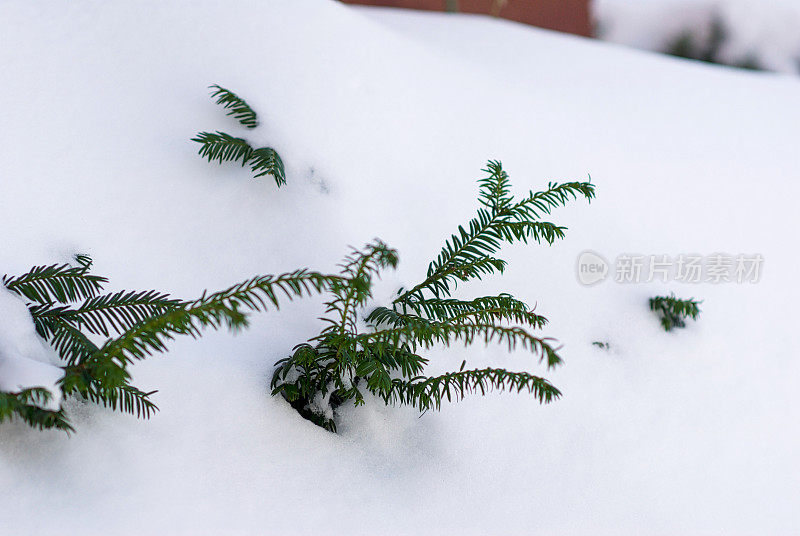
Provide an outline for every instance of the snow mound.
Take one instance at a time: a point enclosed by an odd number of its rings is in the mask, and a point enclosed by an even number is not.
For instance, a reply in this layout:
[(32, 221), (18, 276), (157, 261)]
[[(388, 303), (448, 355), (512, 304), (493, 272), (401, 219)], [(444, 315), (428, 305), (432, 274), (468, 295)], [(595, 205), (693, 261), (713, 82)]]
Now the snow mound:
[(42, 387), (48, 389), (53, 395), (47, 406), (48, 409), (58, 409), (60, 402), (60, 389), (55, 385), (64, 373), (58, 366), (58, 356), (36, 335), (33, 320), (23, 300), (0, 285), (0, 391), (13, 392), (34, 387)]
[[(598, 199), (554, 212), (552, 220), (568, 227), (567, 239), (551, 247), (531, 245), (503, 250), (510, 265), (503, 276), (459, 287), (459, 298), (508, 292), (536, 306), (551, 321), (543, 333), (562, 342), (565, 365), (550, 375), (528, 353), (492, 346), (430, 351), (430, 373), (488, 364), (546, 375), (565, 395), (546, 407), (524, 395), (492, 393), (424, 414), (370, 400), (364, 408), (342, 407), (341, 434), (330, 434), (303, 419), (267, 387), (274, 362), (320, 331), (323, 298), (304, 299), (255, 317), (243, 334), (209, 333), (199, 341), (176, 339), (168, 352), (135, 365), (133, 384), (154, 394), (160, 412), (149, 421), (71, 400), (68, 409), (78, 433), (41, 432), (14, 425), (0, 427), (0, 534), (635, 534), (797, 534), (800, 415), (800, 343), (793, 318), (800, 294), (796, 276), (800, 79), (691, 63), (482, 17), (356, 9), (328, 0), (186, 0), (147, 2), (0, 2), (0, 148), (0, 266), (14, 274), (82, 252), (92, 255), (96, 272), (110, 278), (108, 291), (157, 289), (187, 300), (253, 276), (302, 268), (333, 271), (348, 249), (379, 237), (400, 251), (400, 266), (383, 277), (376, 298), (419, 280), (447, 237), (475, 213), (479, 171), (489, 159), (501, 159), (518, 195), (556, 181), (594, 179)], [(765, 259), (759, 284), (614, 283), (583, 287), (575, 276), (576, 258), (585, 249), (603, 254), (760, 253)], [(190, 139), (200, 130), (222, 130), (277, 149), (286, 165), (287, 186), (250, 178), (247, 168), (202, 161)], [(666, 334), (646, 303), (650, 296), (672, 292), (705, 300), (700, 320), (678, 332)], [(260, 127), (245, 133), (207, 97), (213, 82), (234, 90), (259, 113)], [(610, 342), (608, 352), (591, 343)]]

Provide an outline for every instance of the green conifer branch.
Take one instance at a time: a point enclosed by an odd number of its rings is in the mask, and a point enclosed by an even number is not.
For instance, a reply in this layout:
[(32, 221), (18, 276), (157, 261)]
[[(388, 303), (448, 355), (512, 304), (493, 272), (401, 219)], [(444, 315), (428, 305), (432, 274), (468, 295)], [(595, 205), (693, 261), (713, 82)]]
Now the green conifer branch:
[[(401, 288), (390, 307), (376, 307), (364, 318), (370, 331), (360, 332), (356, 311), (364, 307), (371, 296), (372, 281), (382, 268), (397, 265), (396, 253), (381, 243), (369, 245), (362, 251), (354, 250), (341, 267), (342, 280), (330, 287), (333, 297), (326, 305), (325, 328), (307, 343), (296, 347), (294, 354), (278, 362), (270, 385), (273, 395), (281, 394), (304, 417), (329, 430), (337, 430), (333, 412), (344, 401), (353, 400), (356, 405), (364, 404), (363, 388), (388, 403), (410, 404), (422, 411), (440, 408), (442, 401), (458, 400), (473, 392), (484, 394), (493, 389), (529, 392), (544, 404), (560, 396), (560, 392), (545, 379), (526, 373), (491, 368), (459, 371), (429, 378), (422, 375), (428, 360), (416, 352), (437, 345), (448, 347), (459, 341), (468, 346), (477, 342), (506, 344), (509, 350), (519, 347), (538, 355), (549, 369), (562, 363), (553, 339), (534, 335), (527, 329), (541, 329), (548, 321), (523, 302), (507, 294), (464, 300), (449, 298), (457, 283), (505, 270), (506, 262), (495, 256), (503, 243), (536, 241), (551, 243), (564, 237), (565, 228), (540, 219), (554, 208), (580, 196), (592, 200), (595, 187), (590, 183), (550, 184), (547, 191), (532, 193), (516, 203), (512, 197), (510, 180), (499, 162), (490, 161), (485, 171), (490, 175), (480, 181), (478, 215), (447, 240), (439, 255), (429, 266), (425, 280), (407, 290)], [(378, 251), (391, 251), (391, 262), (372, 262)]]
[(323, 334), (327, 334), (334, 330), (341, 336), (356, 329), (355, 309), (363, 305), (371, 296), (372, 278), (376, 276), (383, 267), (396, 267), (398, 259), (396, 250), (390, 248), (378, 238), (360, 250), (351, 247), (351, 252), (340, 266), (342, 279), (332, 285), (331, 289), (334, 299), (326, 303), (326, 313), (338, 316), (338, 320), (330, 322), (329, 327), (323, 330)]
[(0, 423), (17, 417), (30, 426), (41, 430), (48, 429), (58, 429), (68, 433), (74, 431), (62, 409), (55, 411), (42, 408), (52, 400), (52, 394), (47, 389), (40, 387), (34, 387), (15, 392), (0, 392)]
[(466, 228), (459, 226), (458, 231), (447, 240), (438, 257), (429, 266), (426, 279), (411, 289), (400, 293), (394, 301), (397, 306), (411, 298), (422, 299), (425, 290), (437, 298), (449, 292), (452, 285), (495, 272), (502, 273), (506, 262), (494, 257), (503, 243), (512, 243), (516, 241), (527, 243), (528, 239), (551, 244), (557, 239), (562, 239), (566, 228), (540, 220), (541, 216), (581, 195), (590, 201), (594, 196), (594, 186), (589, 182), (550, 183), (547, 190), (531, 194), (515, 204), (510, 191), (510, 182), (500, 163), (491, 160), (484, 171), (490, 175), (479, 181), (479, 201), (482, 206)]
[[(47, 338), (50, 330), (44, 326), (60, 322), (69, 324), (77, 329), (84, 329), (93, 334), (107, 337), (113, 332), (120, 334), (142, 321), (180, 306), (182, 301), (172, 299), (167, 295), (152, 291), (121, 291), (110, 295), (96, 296), (87, 300), (76, 309), (46, 305), (31, 308), (31, 312), (37, 325), (37, 329), (42, 337)], [(38, 329), (41, 324), (43, 329)]]
[(34, 322), (38, 332), (51, 346), (68, 365), (83, 362), (99, 350), (98, 346), (83, 333), (77, 325), (64, 318), (56, 317), (43, 319), (34, 315)]
[(399, 371), (403, 377), (410, 378), (420, 375), (430, 360), (415, 353), (406, 345), (397, 346), (378, 343), (363, 345), (358, 365), (355, 370), (357, 377), (368, 377), (378, 371), (390, 374), (394, 371)]
[(510, 204), (513, 199), (511, 192), (511, 184), (508, 174), (502, 169), (502, 165), (499, 161), (493, 160), (489, 160), (486, 168), (481, 170), (490, 176), (478, 180), (479, 188), (479, 202), (486, 208), (492, 211), (495, 211)]
[[(537, 314), (528, 305), (508, 294), (502, 294), (498, 296), (488, 296), (467, 300), (432, 298), (422, 300), (410, 299), (403, 302), (402, 307), (403, 312), (410, 310), (416, 314), (433, 320), (446, 321), (452, 321), (458, 318), (473, 318), (486, 322), (493, 321), (497, 322), (502, 321), (514, 322), (538, 329), (543, 328), (547, 322), (546, 317)], [(378, 324), (382, 321), (379, 317), (384, 308), (376, 308), (365, 320)]]
[[(198, 337), (204, 327), (238, 329), (247, 325), (247, 313), (278, 306), (283, 299), (292, 299), (323, 291), (342, 283), (345, 278), (301, 270), (276, 276), (258, 276), (219, 292), (204, 295), (198, 300), (186, 302), (155, 291), (134, 292), (123, 291), (107, 295), (97, 295), (106, 279), (89, 274), (92, 263), (87, 255), (76, 256), (79, 267), (63, 265), (35, 267), (27, 274), (17, 277), (4, 276), (3, 284), (29, 300), (27, 304), (38, 335), (48, 342), (64, 361), (64, 375), (58, 382), (64, 397), (76, 395), (113, 409), (148, 418), (158, 409), (150, 398), (155, 391), (145, 392), (132, 385), (128, 365), (133, 361), (166, 350), (166, 342), (181, 334)], [(51, 393), (44, 388), (10, 393), (0, 393), (0, 422), (15, 415), (34, 426), (72, 430), (62, 410), (48, 411), (39, 407), (51, 399)], [(114, 336), (98, 347), (87, 335)], [(61, 304), (83, 299), (79, 306)]]
[(180, 300), (172, 299), (168, 295), (151, 290), (138, 292), (134, 291), (122, 291), (112, 294), (92, 298), (83, 303), (79, 308), (69, 313), (70, 317), (81, 327), (94, 334), (108, 337), (112, 333), (121, 334), (138, 324), (152, 317), (160, 315), (177, 308), (184, 303)]
[(87, 274), (87, 266), (83, 265), (76, 267), (66, 264), (61, 265), (35, 266), (28, 273), (14, 277), (5, 275), (2, 280), (3, 285), (9, 290), (32, 301), (44, 304), (56, 302), (63, 303), (70, 303), (96, 296), (103, 288), (103, 284), (107, 283), (107, 278)]
[(657, 296), (649, 299), (650, 310), (657, 312), (659, 314), (661, 324), (665, 331), (670, 331), (674, 328), (681, 328), (685, 327), (685, 319), (689, 318), (696, 320), (700, 313), (699, 303), (703, 303), (692, 299), (678, 299), (673, 293), (669, 296)]
[(171, 340), (177, 335), (187, 335), (197, 338), (203, 328), (218, 329), (223, 326), (235, 331), (248, 325), (246, 311), (262, 311), (271, 306), (278, 308), (280, 296), (290, 299), (319, 292), (342, 279), (337, 276), (330, 276), (306, 270), (297, 271), (276, 276), (258, 276), (219, 292), (211, 294), (138, 324), (118, 338), (107, 342), (89, 361), (113, 361), (124, 367), (133, 360), (139, 360), (166, 349), (166, 341)]
[(274, 149), (267, 147), (257, 149), (253, 150), (248, 161), (255, 178), (261, 177), (265, 175), (271, 175), (274, 179), (278, 187), (283, 186), (286, 182), (284, 165), (279, 155)]
[(251, 129), (256, 127), (258, 124), (256, 112), (239, 96), (227, 89), (215, 84), (208, 88), (213, 90), (211, 94), (212, 98), (216, 98), (216, 104), (220, 105), (228, 110), (227, 115), (232, 116), (240, 122), (244, 126)]
[(158, 411), (158, 407), (148, 398), (158, 391), (144, 392), (131, 385), (125, 384), (112, 388), (106, 388), (94, 381), (83, 394), (90, 401), (113, 410), (118, 410), (133, 415), (139, 418), (149, 419), (154, 413)]
[(224, 162), (239, 162), (242, 166), (249, 165), (256, 179), (269, 174), (274, 178), (278, 187), (286, 183), (284, 164), (276, 151), (268, 147), (253, 149), (245, 139), (232, 136), (223, 132), (218, 131), (214, 133), (204, 132), (198, 133), (196, 137), (190, 140), (201, 144), (199, 154), (210, 162), (218, 161), (221, 165)]
[[(190, 140), (201, 144), (198, 154), (212, 162), (217, 161), (221, 164), (225, 162), (239, 162), (242, 166), (249, 165), (255, 179), (271, 174), (279, 188), (286, 183), (285, 167), (282, 160), (277, 151), (269, 147), (253, 148), (245, 139), (232, 136), (220, 131), (212, 133), (208, 132), (201, 132)], [(241, 124), (248, 128), (255, 128), (258, 124), (256, 113), (242, 98), (229, 90), (218, 85), (211, 85), (212, 97), (217, 98), (216, 103), (228, 110), (227, 115), (235, 117)]]
[(421, 411), (439, 410), (443, 401), (458, 401), (473, 393), (484, 395), (493, 390), (504, 391), (528, 392), (542, 403), (549, 403), (561, 396), (561, 392), (545, 379), (525, 372), (511, 372), (503, 369), (485, 368), (486, 369), (462, 370), (433, 377), (419, 377), (408, 381), (393, 379), (387, 392), (381, 391), (382, 398), (388, 403), (398, 403), (414, 406)]
[(240, 162), (242, 166), (246, 165), (252, 157), (253, 149), (245, 139), (232, 136), (223, 132), (218, 131), (213, 133), (207, 132), (199, 132), (196, 137), (190, 140), (201, 144), (199, 154), (210, 162), (218, 161), (221, 165), (224, 162)]
[(479, 340), (488, 343), (506, 344), (509, 352), (519, 346), (540, 356), (540, 361), (546, 361), (549, 369), (561, 363), (561, 359), (557, 353), (557, 348), (553, 347), (554, 339), (537, 337), (520, 327), (511, 327), (464, 320), (453, 322), (437, 322), (415, 316), (396, 313), (392, 323), (394, 327), (359, 335), (357, 339), (361, 346), (377, 342), (384, 344), (397, 346), (407, 343), (413, 350), (418, 346), (428, 349), (438, 344), (448, 346), (457, 341), (463, 342), (466, 347)]

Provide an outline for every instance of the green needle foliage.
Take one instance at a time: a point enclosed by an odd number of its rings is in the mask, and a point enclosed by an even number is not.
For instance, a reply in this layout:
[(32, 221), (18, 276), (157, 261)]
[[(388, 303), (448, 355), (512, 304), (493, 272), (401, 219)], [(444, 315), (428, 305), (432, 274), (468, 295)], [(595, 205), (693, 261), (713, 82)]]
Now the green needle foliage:
[(357, 405), (364, 404), (364, 389), (390, 404), (408, 404), (422, 411), (439, 410), (443, 401), (456, 401), (472, 393), (484, 394), (492, 390), (528, 392), (544, 404), (560, 396), (560, 391), (545, 379), (525, 372), (514, 372), (496, 368), (466, 369), (466, 361), (458, 371), (431, 377), (423, 375), (428, 359), (420, 354), (434, 346), (448, 347), (456, 343), (494, 342), (530, 351), (550, 368), (562, 363), (552, 340), (532, 333), (546, 325), (548, 319), (534, 312), (530, 306), (508, 294), (464, 300), (450, 298), (458, 283), (503, 271), (507, 263), (497, 256), (502, 244), (533, 241), (551, 243), (563, 237), (565, 228), (542, 220), (551, 210), (581, 196), (591, 201), (595, 188), (590, 182), (550, 183), (548, 189), (514, 200), (510, 182), (499, 161), (490, 161), (480, 184), (478, 215), (449, 238), (436, 259), (430, 263), (425, 279), (410, 289), (400, 289), (391, 305), (373, 308), (364, 318), (367, 330), (359, 329), (359, 315), (371, 297), (373, 282), (383, 269), (397, 267), (397, 252), (377, 239), (360, 250), (354, 249), (341, 265), (341, 280), (331, 286), (322, 333), (308, 342), (297, 346), (292, 355), (277, 362), (271, 383), (272, 395), (281, 394), (302, 416), (330, 431), (336, 431), (335, 408), (351, 399)]
[[(214, 132), (201, 132), (190, 140), (200, 144), (199, 154), (211, 162), (217, 161), (221, 164), (225, 162), (239, 162), (243, 167), (249, 164), (255, 179), (270, 174), (274, 179), (278, 187), (286, 183), (285, 170), (283, 163), (278, 153), (270, 147), (265, 147), (254, 149), (247, 140), (219, 131)], [(241, 124), (250, 129), (255, 128), (258, 124), (255, 113), (244, 100), (228, 90), (217, 85), (212, 85), (212, 96), (217, 98), (217, 103), (229, 110), (227, 114), (236, 118)]]
[(202, 144), (198, 154), (212, 162), (217, 161), (221, 164), (224, 162), (240, 162), (244, 167), (252, 156), (253, 150), (246, 140), (234, 137), (222, 132), (218, 131), (214, 133), (203, 132), (198, 133), (197, 137), (190, 140)]
[(254, 174), (254, 178), (258, 178), (266, 175), (270, 175), (274, 177), (279, 187), (286, 183), (284, 166), (280, 157), (274, 149), (267, 147), (255, 149), (252, 153), (248, 163), (251, 167), (251, 169)]
[(699, 304), (702, 303), (697, 301), (692, 298), (684, 300), (676, 298), (674, 294), (668, 296), (657, 296), (649, 299), (650, 310), (655, 312), (659, 315), (661, 324), (665, 331), (670, 331), (674, 328), (681, 328), (685, 327), (685, 319), (689, 318), (696, 320), (700, 313)]
[[(341, 278), (302, 270), (276, 276), (258, 276), (219, 292), (204, 295), (193, 301), (178, 300), (152, 290), (141, 292), (125, 291), (101, 295), (106, 278), (90, 274), (91, 260), (86, 256), (77, 256), (78, 266), (62, 265), (38, 266), (18, 277), (4, 276), (2, 282), (5, 287), (25, 299), (37, 332), (61, 356), (64, 375), (59, 381), (63, 400), (73, 395), (142, 418), (148, 418), (158, 409), (150, 398), (156, 391), (143, 391), (132, 385), (128, 367), (134, 362), (167, 350), (167, 342), (181, 334), (199, 338), (204, 328), (240, 330), (248, 325), (248, 313), (278, 306), (282, 299), (292, 299), (320, 292), (340, 283)], [(52, 399), (52, 394), (41, 386), (16, 392), (0, 392), (0, 423), (15, 416), (34, 427), (73, 431), (62, 406), (57, 412), (42, 408)]]
[(59, 302), (64, 303), (74, 302), (85, 296), (94, 296), (102, 289), (102, 285), (108, 281), (106, 278), (87, 274), (91, 264), (91, 259), (84, 255), (76, 255), (77, 268), (66, 265), (36, 266), (27, 273), (17, 277), (4, 276), (2, 282), (10, 290), (34, 302), (45, 303)]
[(44, 409), (43, 406), (49, 403), (52, 398), (52, 393), (44, 388), (30, 388), (14, 393), (8, 393), (0, 391), (0, 423), (6, 420), (11, 420), (16, 416), (29, 425), (41, 430), (53, 428), (69, 432), (74, 431), (62, 409), (55, 411)]
[(219, 163), (228, 162), (240, 162), (242, 166), (249, 165), (256, 179), (265, 175), (272, 175), (279, 187), (286, 183), (284, 165), (278, 154), (274, 149), (266, 147), (257, 149), (253, 149), (246, 140), (234, 137), (219, 131), (214, 133), (204, 132), (198, 133), (197, 137), (190, 140), (201, 144), (199, 154), (210, 162), (219, 161)]
[(216, 84), (208, 87), (213, 90), (211, 94), (212, 98), (216, 98), (216, 104), (220, 105), (229, 110), (227, 115), (234, 117), (244, 126), (251, 129), (258, 125), (257, 116), (247, 102), (231, 91)]

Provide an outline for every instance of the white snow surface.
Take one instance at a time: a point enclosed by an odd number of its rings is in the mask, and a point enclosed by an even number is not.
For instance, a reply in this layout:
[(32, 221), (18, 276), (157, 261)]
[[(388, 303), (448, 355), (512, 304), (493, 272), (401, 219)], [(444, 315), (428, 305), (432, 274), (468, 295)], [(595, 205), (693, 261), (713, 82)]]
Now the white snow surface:
[[(148, 421), (72, 401), (68, 407), (78, 433), (38, 432), (16, 422), (0, 426), (0, 534), (727, 534), (796, 534), (800, 529), (798, 342), (794, 318), (798, 298), (796, 230), (800, 167), (800, 80), (696, 64), (486, 18), (347, 7), (328, 0), (105, 2), (4, 2), (0, 8), (0, 155), (0, 264), (10, 275), (84, 251), (94, 256), (96, 273), (112, 278), (108, 290), (154, 288), (188, 299), (256, 275), (307, 267), (332, 271), (350, 244), (359, 246), (377, 235), (399, 250), (402, 264), (383, 278), (376, 302), (421, 276), (447, 236), (474, 213), (478, 172), (488, 158), (501, 159), (519, 193), (591, 174), (599, 195), (591, 205), (579, 201), (552, 216), (570, 229), (565, 240), (553, 246), (509, 247), (507, 274), (458, 288), (463, 297), (509, 291), (551, 319), (544, 333), (562, 341), (565, 366), (548, 373), (526, 353), (484, 346), (431, 352), (430, 373), (486, 364), (543, 373), (565, 392), (562, 399), (544, 407), (525, 394), (478, 396), (424, 415), (371, 401), (363, 408), (344, 407), (340, 434), (331, 434), (300, 418), (285, 402), (267, 394), (273, 363), (319, 331), (322, 298), (307, 299), (255, 317), (245, 334), (209, 333), (199, 341), (184, 339), (133, 369), (137, 387), (156, 390), (160, 412)], [(586, 248), (605, 254), (760, 253), (766, 260), (758, 284), (605, 283), (583, 288), (575, 278), (575, 259)], [(196, 156), (195, 132), (220, 129), (277, 148), (287, 165), (288, 184), (280, 189), (235, 165), (213, 166)], [(679, 331), (666, 334), (647, 308), (647, 297), (670, 292), (704, 299), (700, 320)], [(212, 82), (234, 89), (259, 112), (262, 126), (245, 133), (207, 97)], [(594, 340), (610, 342), (608, 353), (591, 345)]]
[(42, 387), (51, 392), (52, 398), (44, 407), (51, 409), (58, 409), (61, 396), (56, 384), (64, 372), (58, 367), (58, 357), (35, 332), (33, 321), (24, 301), (1, 285), (0, 286), (0, 361), (0, 391), (14, 392), (33, 387)]
[(665, 51), (679, 38), (686, 33), (705, 43), (714, 19), (722, 23), (726, 33), (720, 52), (720, 58), (728, 63), (735, 63), (752, 57), (762, 68), (785, 73), (800, 73), (800, 0), (593, 0), (592, 7), (598, 34), (604, 40), (659, 52)]

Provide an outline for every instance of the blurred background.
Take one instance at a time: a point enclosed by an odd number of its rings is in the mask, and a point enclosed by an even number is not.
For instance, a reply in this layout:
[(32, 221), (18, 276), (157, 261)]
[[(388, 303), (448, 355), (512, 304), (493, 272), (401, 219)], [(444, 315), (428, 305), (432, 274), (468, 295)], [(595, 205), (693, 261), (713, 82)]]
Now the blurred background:
[(553, 30), (600, 39), (624, 45), (696, 60), (742, 68), (800, 74), (800, 0), (341, 0), (346, 3), (427, 10), (485, 14)]

